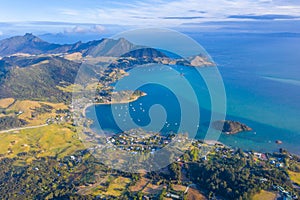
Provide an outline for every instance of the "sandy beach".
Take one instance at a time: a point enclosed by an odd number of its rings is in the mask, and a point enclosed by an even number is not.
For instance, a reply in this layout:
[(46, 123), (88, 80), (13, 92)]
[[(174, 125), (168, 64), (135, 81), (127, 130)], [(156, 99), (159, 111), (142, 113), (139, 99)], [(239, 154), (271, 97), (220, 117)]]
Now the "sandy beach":
[(140, 96), (136, 96), (133, 98), (128, 100), (116, 101), (118, 102), (114, 101), (110, 102), (96, 103), (91, 103), (85, 104), (87, 105), (83, 108), (82, 113), (82, 114), (85, 118), (86, 114), (85, 116), (86, 110), (87, 108), (94, 105), (106, 105), (121, 104), (125, 104), (133, 102), (138, 100), (139, 98), (147, 95), (148, 94), (144, 93)]

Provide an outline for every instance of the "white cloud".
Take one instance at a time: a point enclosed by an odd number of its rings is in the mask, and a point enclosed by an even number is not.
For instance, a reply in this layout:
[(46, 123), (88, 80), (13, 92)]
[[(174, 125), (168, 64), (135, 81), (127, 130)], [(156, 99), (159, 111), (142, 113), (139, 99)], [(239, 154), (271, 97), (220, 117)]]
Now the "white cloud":
[[(4, 22), (10, 22), (15, 25), (10, 27), (5, 24), (1, 25), (1, 30), (6, 34), (17, 29), (21, 31), (26, 30), (39, 32), (76, 32), (85, 33), (90, 32), (99, 33), (113, 31), (110, 25), (118, 25), (125, 29), (132, 28), (154, 27), (177, 28), (182, 28), (184, 24), (196, 24), (199, 28), (199, 23), (219, 21), (255, 21), (255, 17), (246, 19), (241, 17), (227, 18), (233, 15), (237, 16), (242, 15), (283, 15), (300, 16), (300, 0), (210, 0), (206, 1), (202, 0), (150, 0), (138, 1), (134, 0), (109, 2), (105, 1), (82, 3), (79, 5), (78, 1), (74, 1), (74, 4), (68, 4), (69, 7), (64, 6), (60, 3), (50, 6), (45, 6), (46, 11), (32, 7), (29, 9), (23, 9), (24, 13), (20, 13), (13, 9), (4, 9), (2, 15), (0, 13), (0, 19)], [(40, 22), (52, 22), (54, 23), (36, 24), (30, 23), (37, 20), (38, 18)], [(104, 26), (94, 26), (90, 24), (101, 24)], [(202, 27), (206, 28), (204, 23)], [(108, 27), (106, 30), (102, 27)], [(4, 13), (8, 10), (11, 12)], [(120, 27), (116, 30), (120, 31)]]
[(80, 15), (80, 12), (76, 10), (72, 9), (61, 9), (60, 12), (60, 14), (65, 15), (73, 16), (77, 16)]
[(81, 25), (77, 25), (77, 26), (70, 28), (66, 28), (64, 32), (67, 33), (102, 33), (106, 31), (104, 30), (106, 30), (104, 26), (98, 25), (94, 25), (90, 26), (86, 25), (87, 26)]
[[(115, 7), (87, 8), (83, 11), (80, 12), (80, 20), (88, 22), (106, 24), (115, 24), (133, 26), (165, 26), (169, 27), (176, 26), (186, 22), (195, 22), (228, 20), (226, 16), (233, 15), (242, 15), (251, 14), (256, 15), (271, 14), (292, 15), (296, 15), (300, 16), (300, 5), (298, 4), (289, 3), (283, 4), (283, 2), (278, 0), (259, 0), (255, 1), (251, 0), (212, 0), (208, 1), (190, 0), (180, 0), (164, 2), (166, 1), (155, 0), (157, 1), (149, 1), (130, 3)], [(75, 12), (76, 11), (65, 10), (64, 14), (72, 14), (79, 13), (79, 11)], [(166, 17), (171, 17), (168, 19), (162, 19)], [(198, 9), (199, 13), (195, 13)]]
[(0, 30), (0, 36), (4, 35), (3, 34), (2, 30), (1, 32)]

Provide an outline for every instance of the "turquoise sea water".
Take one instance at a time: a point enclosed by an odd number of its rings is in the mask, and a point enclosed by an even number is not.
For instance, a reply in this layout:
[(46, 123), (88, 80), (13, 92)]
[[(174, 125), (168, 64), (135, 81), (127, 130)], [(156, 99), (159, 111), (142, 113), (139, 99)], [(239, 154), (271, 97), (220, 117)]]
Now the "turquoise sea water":
[[(227, 97), (227, 119), (236, 120), (245, 123), (254, 129), (252, 132), (246, 132), (235, 135), (222, 135), (219, 140), (225, 144), (250, 150), (267, 151), (275, 151), (279, 148), (285, 148), (292, 152), (300, 154), (300, 72), (300, 38), (293, 37), (262, 35), (244, 35), (199, 34), (191, 36), (204, 47), (218, 65), (219, 70), (223, 78)], [(153, 84), (149, 84), (139, 88), (149, 94), (127, 105), (99, 105), (95, 106), (96, 116), (93, 107), (87, 108), (87, 116), (100, 122), (102, 129), (119, 132), (120, 130), (112, 114), (111, 109), (118, 110), (130, 114), (136, 124), (143, 126), (151, 122), (147, 111), (152, 105), (159, 104), (165, 108), (167, 115), (167, 121), (162, 131), (178, 131), (180, 119), (180, 106), (175, 94), (164, 87)], [(146, 76), (152, 76), (156, 79), (160, 78), (169, 83), (174, 83), (181, 78), (188, 79), (196, 92), (199, 99), (201, 112), (200, 126), (197, 137), (202, 139), (205, 126), (209, 121), (211, 115), (210, 110), (210, 96), (203, 81), (194, 68), (175, 66), (172, 68), (185, 75), (184, 77), (171, 73), (172, 69), (166, 67), (155, 73), (147, 73), (147, 69), (140, 69), (138, 76), (142, 79)], [(206, 68), (202, 70), (209, 74), (212, 69)], [(284, 141), (282, 145), (275, 144), (276, 140)], [(188, 103), (194, 103), (185, 98)]]

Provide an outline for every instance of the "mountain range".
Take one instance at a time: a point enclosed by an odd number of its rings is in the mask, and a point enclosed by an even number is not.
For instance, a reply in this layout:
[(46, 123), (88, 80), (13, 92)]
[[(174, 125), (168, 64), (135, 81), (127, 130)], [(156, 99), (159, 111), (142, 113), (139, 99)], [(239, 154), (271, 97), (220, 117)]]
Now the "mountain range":
[(133, 44), (123, 38), (117, 40), (111, 39), (104, 39), (92, 41), (85, 43), (79, 42), (72, 44), (68, 44), (62, 45), (49, 43), (30, 33), (27, 33), (23, 36), (17, 36), (6, 39), (0, 41), (0, 56), (7, 56), (19, 53), (28, 54), (40, 55), (41, 54), (53, 54), (70, 53), (79, 52), (86, 56), (90, 56), (94, 57), (101, 56), (120, 56), (129, 52), (136, 49), (141, 48), (141, 47)]
[[(49, 43), (32, 34), (28, 33), (23, 36), (17, 36), (6, 39), (0, 41), (0, 98), (11, 97), (21, 99), (29, 99), (42, 100), (56, 102), (66, 101), (71, 98), (71, 94), (58, 89), (62, 82), (64, 86), (73, 84), (77, 75), (77, 73), (82, 63), (89, 59), (98, 61), (93, 65), (98, 65), (104, 61), (98, 58), (111, 57), (115, 58), (115, 61), (108, 66), (110, 72), (116, 68), (127, 70), (137, 65), (150, 63), (171, 64), (177, 64), (189, 66), (205, 66), (214, 66), (207, 58), (196, 56), (187, 60), (179, 58), (170, 58), (166, 53), (153, 48), (136, 45), (123, 38), (117, 39), (107, 39), (96, 40), (84, 43), (80, 42), (62, 45)], [(93, 74), (98, 74), (97, 69), (91, 67), (88, 73)], [(73, 58), (74, 55), (78, 55), (78, 58)]]

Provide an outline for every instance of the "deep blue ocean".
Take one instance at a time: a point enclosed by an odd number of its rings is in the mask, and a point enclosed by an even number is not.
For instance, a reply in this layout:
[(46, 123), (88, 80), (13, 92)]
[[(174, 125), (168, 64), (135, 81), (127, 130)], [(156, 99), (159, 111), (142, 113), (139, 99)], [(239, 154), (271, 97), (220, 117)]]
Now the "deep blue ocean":
[[(267, 151), (276, 151), (280, 148), (284, 148), (296, 154), (300, 154), (300, 47), (300, 37), (293, 37), (289, 35), (280, 34), (276, 35), (256, 34), (217, 34), (207, 33), (205, 34), (190, 34), (190, 36), (202, 45), (216, 63), (224, 81), (227, 99), (227, 108), (226, 119), (240, 121), (254, 129), (250, 132), (245, 132), (234, 135), (221, 135), (219, 141), (234, 147), (240, 147), (246, 150)], [(136, 101), (126, 105), (99, 105), (87, 108), (87, 116), (94, 120), (98, 120), (102, 129), (116, 133), (121, 131), (112, 114), (112, 109), (119, 110), (126, 114), (130, 114), (136, 124), (144, 126), (151, 122), (148, 113), (149, 109), (152, 105), (159, 104), (165, 108), (168, 117), (161, 132), (177, 131), (180, 123), (180, 106), (174, 94), (166, 88), (155, 84), (147, 84), (138, 89), (146, 92), (148, 96), (142, 97)], [(206, 130), (205, 126), (209, 121), (211, 115), (209, 95), (203, 81), (193, 68), (178, 66), (172, 67), (191, 82), (200, 102), (201, 118), (197, 138), (202, 138)], [(171, 68), (167, 67), (157, 71), (158, 77), (171, 83), (182, 77), (170, 73)], [(153, 74), (146, 73), (148, 69), (142, 68), (138, 77), (142, 79)], [(125, 121), (122, 130), (132, 128)], [(274, 142), (280, 140), (284, 143), (279, 145)], [(115, 116), (122, 118), (122, 114)], [(92, 126), (97, 129), (96, 123)], [(208, 71), (213, 69), (200, 69)], [(97, 114), (93, 113), (94, 107)], [(188, 98), (184, 101), (189, 102)]]

